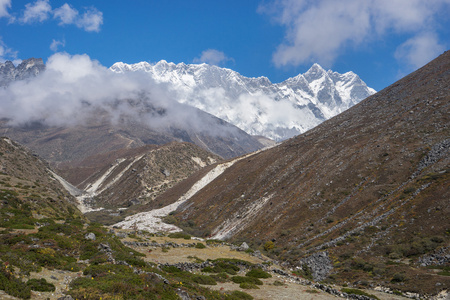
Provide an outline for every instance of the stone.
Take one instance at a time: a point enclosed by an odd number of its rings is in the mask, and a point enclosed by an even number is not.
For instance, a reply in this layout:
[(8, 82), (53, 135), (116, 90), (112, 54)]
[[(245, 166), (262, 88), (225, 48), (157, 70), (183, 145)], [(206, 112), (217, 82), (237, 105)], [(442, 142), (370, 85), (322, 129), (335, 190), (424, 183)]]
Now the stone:
[(92, 240), (96, 240), (96, 237), (94, 233), (88, 233), (85, 235), (85, 239)]
[(246, 242), (244, 242), (240, 245), (241, 246), (236, 249), (239, 251), (245, 251), (249, 249), (250, 248)]

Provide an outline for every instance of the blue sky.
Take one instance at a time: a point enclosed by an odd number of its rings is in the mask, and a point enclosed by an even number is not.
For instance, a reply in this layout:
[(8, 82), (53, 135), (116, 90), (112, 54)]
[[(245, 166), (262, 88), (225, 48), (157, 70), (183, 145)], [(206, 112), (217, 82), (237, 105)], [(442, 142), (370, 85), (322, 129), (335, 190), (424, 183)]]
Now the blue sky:
[(118, 61), (133, 63), (142, 61), (155, 62), (163, 59), (175, 63), (192, 63), (205, 62), (229, 68), (249, 77), (267, 76), (272, 82), (279, 82), (308, 70), (313, 63), (317, 62), (325, 68), (340, 72), (354, 71), (371, 87), (380, 90), (449, 49), (450, 39), (450, 0), (376, 0), (372, 1), (354, 0), (275, 0), (271, 1), (241, 0), (214, 1), (206, 0), (142, 0), (122, 1), (116, 0), (102, 1), (70, 0), (64, 1), (46, 0), (30, 1), (0, 0), (0, 61), (11, 60), (16, 62), (31, 57), (42, 57), (45, 61), (57, 52), (66, 52), (72, 55), (85, 54), (107, 67)]

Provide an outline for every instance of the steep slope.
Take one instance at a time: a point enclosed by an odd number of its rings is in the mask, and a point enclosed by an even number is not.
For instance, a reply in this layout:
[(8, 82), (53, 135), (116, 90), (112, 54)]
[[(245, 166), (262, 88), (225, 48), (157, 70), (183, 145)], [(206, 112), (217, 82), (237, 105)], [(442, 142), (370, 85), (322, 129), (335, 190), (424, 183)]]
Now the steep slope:
[(273, 84), (265, 77), (253, 78), (247, 78), (232, 70), (205, 64), (177, 64), (161, 61), (155, 64), (151, 64), (144, 62), (129, 65), (121, 62), (114, 64), (110, 69), (115, 73), (144, 72), (157, 82), (166, 83), (177, 95), (178, 101), (192, 105), (226, 121), (240, 128), (251, 135), (262, 135), (274, 140), (280, 141), (306, 131), (327, 119), (347, 109), (375, 92), (370, 88), (353, 72), (348, 72), (344, 74), (325, 70), (316, 63), (304, 74), (300, 74), (281, 83)]
[(5, 227), (5, 220), (10, 219), (6, 222), (15, 222), (14, 214), (8, 217), (2, 213), (9, 209), (14, 208), (24, 210), (22, 211), (30, 217), (26, 220), (16, 220), (19, 221), (24, 221), (28, 224), (33, 224), (36, 218), (53, 217), (66, 217), (73, 214), (79, 216), (80, 214), (75, 207), (76, 201), (55, 178), (53, 171), (51, 171), (48, 165), (32, 154), (22, 146), (3, 136), (0, 140), (0, 187), (2, 195), (2, 199), (1, 206), (2, 212), (0, 227)]
[[(449, 277), (437, 275), (423, 266), (437, 264), (448, 265), (448, 250), (450, 246), (448, 215), (449, 215), (450, 138), (450, 52), (448, 51), (434, 61), (348, 110), (309, 131), (278, 146), (238, 161), (179, 208), (174, 216), (179, 220), (178, 225), (189, 224), (185, 229), (216, 238), (251, 242), (254, 247), (263, 247), (272, 255), (296, 265), (305, 266), (312, 270), (316, 279), (326, 279), (356, 286), (381, 284), (395, 289), (423, 294), (434, 293), (450, 287)], [(163, 195), (167, 203), (178, 200), (181, 193)]]

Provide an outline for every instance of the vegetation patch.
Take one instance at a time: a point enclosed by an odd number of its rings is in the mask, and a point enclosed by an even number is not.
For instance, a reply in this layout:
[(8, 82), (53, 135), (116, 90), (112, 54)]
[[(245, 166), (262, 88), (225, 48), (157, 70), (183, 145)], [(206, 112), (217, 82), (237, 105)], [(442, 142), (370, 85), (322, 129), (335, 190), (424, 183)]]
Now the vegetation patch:
[(243, 283), (249, 283), (259, 285), (263, 285), (263, 282), (257, 278), (244, 276), (233, 276), (230, 278), (232, 282), (240, 284)]
[(176, 232), (174, 233), (170, 233), (168, 236), (168, 237), (173, 238), (184, 239), (189, 240), (191, 239), (191, 235), (188, 234), (183, 232)]
[(55, 291), (55, 286), (51, 283), (47, 282), (45, 278), (40, 278), (42, 279), (32, 279), (28, 280), (26, 284), (30, 289), (34, 291), (47, 292), (51, 292)]
[(268, 273), (259, 268), (255, 269), (253, 269), (245, 274), (249, 277), (260, 278), (271, 278), (272, 276)]
[(255, 284), (247, 282), (244, 282), (240, 283), (239, 287), (243, 289), (259, 289), (259, 287)]
[(233, 291), (226, 296), (229, 296), (225, 299), (230, 300), (250, 300), (254, 299), (252, 296), (244, 292), (240, 291)]
[(202, 243), (198, 242), (200, 243), (196, 243), (195, 248), (199, 249), (203, 249), (207, 247)]
[(378, 299), (379, 300), (379, 298), (374, 295), (370, 294), (358, 289), (346, 288), (342, 288), (342, 292), (344, 292), (348, 294), (359, 295), (361, 295), (369, 297), (374, 299)]
[(208, 285), (217, 285), (217, 283), (215, 279), (210, 276), (206, 275), (195, 275), (192, 277), (192, 281), (199, 284)]

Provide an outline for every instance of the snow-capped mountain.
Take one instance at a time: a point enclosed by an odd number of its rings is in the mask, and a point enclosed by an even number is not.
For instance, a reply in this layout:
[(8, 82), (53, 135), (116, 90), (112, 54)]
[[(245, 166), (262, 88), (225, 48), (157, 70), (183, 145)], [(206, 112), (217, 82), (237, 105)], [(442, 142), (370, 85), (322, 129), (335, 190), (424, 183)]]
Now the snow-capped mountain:
[(301, 133), (338, 114), (376, 92), (370, 88), (353, 72), (341, 74), (330, 70), (326, 72), (319, 64), (314, 64), (306, 73), (290, 78), (283, 82), (274, 84), (266, 77), (250, 78), (241, 75), (233, 70), (205, 64), (173, 64), (163, 60), (155, 64), (144, 62), (133, 64), (128, 64), (121, 62), (116, 63), (109, 69), (116, 73), (137, 72), (144, 72), (157, 82), (168, 84), (168, 88), (174, 92), (179, 102), (189, 104), (233, 124), (252, 135), (261, 135), (277, 141), (283, 140)]

